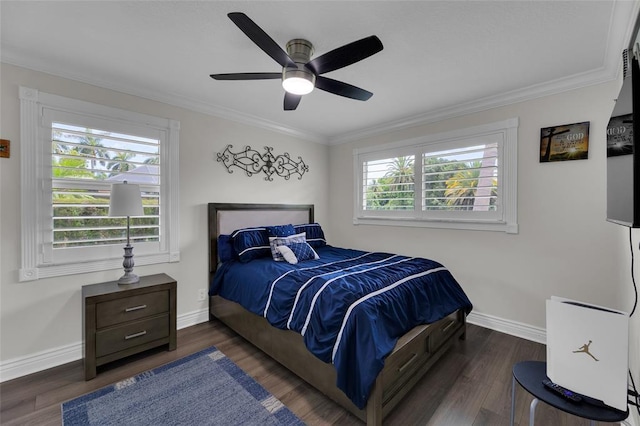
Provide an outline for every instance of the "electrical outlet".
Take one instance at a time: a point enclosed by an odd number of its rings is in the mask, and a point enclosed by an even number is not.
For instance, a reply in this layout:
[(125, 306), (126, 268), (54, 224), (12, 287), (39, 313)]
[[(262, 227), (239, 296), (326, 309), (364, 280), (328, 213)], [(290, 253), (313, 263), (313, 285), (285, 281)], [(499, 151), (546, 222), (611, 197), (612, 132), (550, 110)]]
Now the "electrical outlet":
[(205, 301), (207, 297), (207, 289), (200, 289), (198, 292), (198, 301)]

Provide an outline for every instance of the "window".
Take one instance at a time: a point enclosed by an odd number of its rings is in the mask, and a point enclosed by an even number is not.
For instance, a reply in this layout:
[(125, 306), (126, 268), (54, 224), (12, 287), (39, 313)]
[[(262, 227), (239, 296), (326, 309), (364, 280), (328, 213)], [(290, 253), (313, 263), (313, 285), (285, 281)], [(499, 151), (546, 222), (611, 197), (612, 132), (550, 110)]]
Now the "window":
[(131, 218), (131, 236), (136, 265), (179, 261), (178, 226), (178, 158), (179, 122), (145, 115), (48, 94), (21, 86), (22, 180), (22, 256), (21, 281), (78, 273), (121, 268), (126, 234), (126, 219), (108, 217), (108, 209), (111, 184), (126, 181), (140, 185), (145, 216)]
[(501, 122), (404, 141), (389, 145), (354, 150), (354, 162), (356, 189), (356, 205), (354, 209), (354, 224), (366, 224), (437, 227), (501, 231), (517, 233), (517, 207), (516, 203), (517, 173), (517, 118)]

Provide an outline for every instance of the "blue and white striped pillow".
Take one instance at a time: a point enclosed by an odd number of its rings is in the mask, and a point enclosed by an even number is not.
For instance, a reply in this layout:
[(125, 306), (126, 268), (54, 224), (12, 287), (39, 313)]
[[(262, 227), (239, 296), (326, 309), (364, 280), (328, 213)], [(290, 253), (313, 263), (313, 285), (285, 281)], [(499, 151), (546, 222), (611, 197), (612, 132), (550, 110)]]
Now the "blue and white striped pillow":
[(234, 231), (231, 235), (233, 242), (234, 249), (238, 256), (240, 261), (245, 263), (257, 258), (263, 257), (267, 257), (271, 254), (269, 242), (269, 239), (266, 228), (262, 227), (263, 228), (245, 228)]
[(308, 244), (315, 248), (327, 245), (324, 233), (320, 224), (318, 223), (310, 223), (306, 224), (293, 225), (296, 233), (306, 232), (306, 240)]

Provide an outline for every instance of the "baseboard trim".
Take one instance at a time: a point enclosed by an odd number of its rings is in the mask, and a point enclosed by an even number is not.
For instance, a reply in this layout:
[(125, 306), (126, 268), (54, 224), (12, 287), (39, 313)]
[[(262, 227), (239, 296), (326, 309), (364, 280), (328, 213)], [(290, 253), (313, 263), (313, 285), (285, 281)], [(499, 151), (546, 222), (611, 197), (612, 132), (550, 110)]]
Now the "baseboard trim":
[[(83, 358), (83, 342), (77, 342), (72, 344), (51, 349), (0, 363), (0, 382), (6, 381), (51, 368)], [(469, 323), (544, 344), (546, 340), (546, 333), (544, 329), (474, 311), (470, 313), (467, 319)], [(206, 308), (177, 316), (177, 329), (181, 329), (208, 321), (209, 317), (208, 309)], [(629, 426), (640, 426), (631, 424)]]
[[(75, 361), (83, 358), (83, 341), (78, 342), (6, 361), (0, 363), (0, 383)], [(195, 325), (209, 320), (208, 308), (200, 310), (191, 312), (177, 316), (177, 330)]]
[[(79, 342), (7, 361), (0, 363), (0, 383), (75, 361), (83, 358), (83, 343)], [(469, 323), (500, 332), (544, 344), (546, 340), (546, 333), (544, 329), (474, 311), (468, 315), (467, 319)], [(177, 329), (181, 329), (208, 321), (210, 316), (207, 308), (183, 314), (177, 316)], [(628, 419), (620, 423), (623, 426), (640, 426), (635, 422), (632, 414)]]
[(209, 321), (209, 312), (208, 308), (203, 309), (180, 315), (177, 316), (177, 329), (179, 330), (191, 326), (205, 322)]
[(467, 320), (469, 323), (500, 332), (522, 338), (539, 343), (546, 344), (546, 330), (542, 328), (536, 327), (515, 321), (509, 320), (475, 311), (473, 311), (468, 315)]
[(18, 358), (11, 359), (0, 364), (0, 382), (2, 382), (58, 366), (70, 362), (83, 358), (83, 346), (81, 342), (55, 348)]

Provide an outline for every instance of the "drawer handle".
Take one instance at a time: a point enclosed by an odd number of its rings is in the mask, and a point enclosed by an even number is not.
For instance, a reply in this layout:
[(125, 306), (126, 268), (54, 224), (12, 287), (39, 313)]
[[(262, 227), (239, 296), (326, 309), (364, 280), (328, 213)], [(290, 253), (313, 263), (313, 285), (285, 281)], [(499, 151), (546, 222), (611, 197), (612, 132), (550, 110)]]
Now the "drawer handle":
[(124, 339), (127, 340), (134, 338), (139, 337), (146, 335), (146, 330), (140, 332), (125, 336)]
[(456, 324), (456, 321), (451, 321), (445, 326), (440, 330), (444, 333), (445, 333), (453, 326)]
[(405, 368), (409, 366), (417, 356), (417, 353), (413, 353), (410, 359), (404, 363), (401, 367), (399, 367), (397, 371), (400, 372), (402, 372)]
[(125, 308), (125, 312), (130, 312), (142, 309), (144, 309), (148, 306), (146, 305), (138, 305), (140, 306), (128, 307), (130, 308)]

